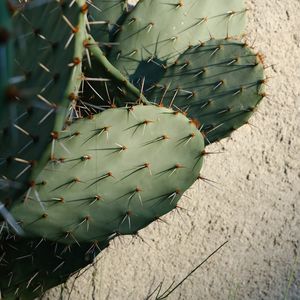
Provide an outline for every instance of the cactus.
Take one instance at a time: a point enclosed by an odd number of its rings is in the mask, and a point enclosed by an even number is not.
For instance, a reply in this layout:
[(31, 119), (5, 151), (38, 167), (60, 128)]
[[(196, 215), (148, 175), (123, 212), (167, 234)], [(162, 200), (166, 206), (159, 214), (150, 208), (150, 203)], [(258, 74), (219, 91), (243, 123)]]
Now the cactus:
[[(92, 36), (89, 36), (86, 42), (86, 47), (89, 52), (91, 57), (93, 58), (90, 66), (85, 66), (85, 71), (88, 75), (88, 77), (95, 78), (99, 78), (99, 74), (105, 78), (94, 82), (88, 82), (85, 86), (84, 94), (81, 100), (87, 107), (93, 104), (93, 100), (98, 97), (94, 103), (95, 105), (98, 100), (98, 107), (100, 103), (100, 112), (102, 107), (112, 107), (116, 104), (123, 106), (143, 103), (146, 104), (150, 104), (141, 91), (130, 82), (128, 78), (124, 75), (116, 68), (115, 68), (107, 58)], [(112, 97), (110, 97), (111, 91), (112, 93)]]
[[(205, 142), (209, 144), (227, 137), (234, 131), (248, 122), (261, 99), (265, 96), (264, 90), (264, 66), (260, 56), (244, 43), (228, 38), (229, 34), (235, 35), (242, 32), (245, 19), (245, 9), (242, 1), (230, 2), (225, 1), (223, 5), (228, 9), (226, 14), (211, 15), (216, 4), (211, 0), (210, 3), (182, 1), (180, 6), (177, 1), (167, 3), (158, 0), (149, 2), (141, 0), (134, 11), (127, 15), (121, 30), (115, 41), (120, 49), (132, 50), (131, 55), (123, 56), (120, 50), (116, 55), (117, 47), (113, 48), (109, 56), (110, 61), (122, 71), (128, 75), (130, 80), (143, 92), (147, 99), (130, 97), (122, 87), (122, 79), (119, 84), (105, 83), (100, 83), (87, 93), (84, 102), (96, 104), (98, 98), (93, 89), (103, 96), (99, 104), (102, 109), (111, 105), (124, 106), (135, 101), (141, 101), (146, 104), (156, 104), (169, 106), (187, 113), (188, 117), (197, 119), (201, 128), (206, 135)], [(176, 21), (184, 27), (173, 44), (177, 46), (175, 54), (163, 42), (155, 44), (155, 55), (146, 56), (145, 51), (151, 49), (154, 40), (166, 41), (164, 36), (168, 34), (168, 30), (160, 31), (153, 25), (162, 22), (168, 23), (165, 28), (173, 28)], [(199, 23), (195, 22), (193, 15), (200, 4), (203, 14), (207, 14), (207, 20)], [(104, 75), (107, 71), (96, 64), (92, 72), (100, 72)], [(156, 10), (165, 11), (172, 11), (161, 19)], [(194, 32), (199, 26), (203, 29), (204, 22), (208, 31), (200, 30), (196, 36)], [(187, 21), (180, 23), (180, 17), (185, 20), (187, 15), (192, 18)], [(145, 25), (149, 20), (153, 20), (150, 27)], [(214, 39), (217, 37), (226, 37), (226, 39)], [(147, 14), (147, 20), (141, 17)], [(173, 14), (178, 15), (175, 20)], [(166, 49), (170, 50), (164, 55)], [(137, 47), (133, 50), (129, 47)], [(114, 100), (109, 94), (113, 94)], [(194, 40), (197, 35), (198, 41)], [(191, 47), (194, 42), (195, 46)]]
[(187, 112), (189, 117), (197, 119), (200, 123), (201, 129), (205, 134), (207, 144), (217, 141), (228, 136), (235, 130), (246, 123), (253, 113), (264, 94), (263, 90), (264, 86), (264, 68), (259, 56), (255, 53), (244, 43), (238, 41), (228, 40), (211, 40), (189, 49), (179, 57), (175, 64), (165, 70), (164, 75), (158, 83), (154, 82), (147, 83), (150, 92), (146, 94), (148, 99), (153, 102), (166, 105), (172, 107), (176, 107), (183, 111)]
[(58, 134), (54, 150), (51, 154), (52, 159), (38, 177), (35, 183), (18, 203), (14, 203), (10, 213), (22, 224), (24, 230), (30, 236), (36, 236), (64, 243), (86, 242), (94, 240), (105, 241), (118, 234), (133, 234), (150, 223), (175, 208), (182, 194), (198, 177), (204, 154), (204, 143), (202, 135), (191, 121), (181, 114), (169, 109), (152, 106), (136, 106), (129, 108), (118, 108), (106, 110), (90, 119), (78, 120), (67, 130)]
[(2, 179), (0, 194), (1, 200), (9, 203), (27, 189), (30, 177), (34, 172), (38, 173), (46, 162), (41, 158), (45, 148), (51, 139), (51, 132), (61, 128), (64, 123), (70, 104), (76, 97), (81, 81), (81, 65), (84, 48), (83, 41), (86, 37), (85, 24), (85, 10), (84, 1), (79, 1), (66, 9), (66, 3), (52, 2), (35, 6), (35, 2), (27, 4), (24, 10), (14, 12), (13, 25), (16, 38), (15, 43), (16, 63), (13, 80), (16, 83), (9, 88), (10, 93), (6, 93), (1, 109), (0, 134), (0, 151), (1, 155), (0, 172)]
[[(265, 82), (263, 61), (246, 44), (230, 38), (243, 33), (246, 9), (242, 0), (206, 0), (200, 1), (184, 0), (141, 0), (132, 12), (128, 13), (126, 0), (96, 0), (87, 2), (83, 0), (47, 1), (32, 0), (14, 9), (12, 21), (3, 0), (0, 5), (0, 54), (1, 64), (0, 103), (1, 107), (0, 136), (0, 212), (11, 227), (8, 233), (1, 232), (0, 241), (3, 263), (0, 268), (0, 286), (3, 299), (33, 299), (49, 288), (65, 281), (69, 276), (89, 263), (116, 236), (134, 234), (176, 207), (183, 193), (198, 179), (204, 156), (209, 153), (204, 150), (205, 145), (222, 139), (247, 122), (264, 95), (263, 88)], [(12, 229), (18, 233), (24, 232), (24, 238), (12, 235)], [(12, 38), (7, 39), (6, 32), (12, 32)], [(12, 72), (12, 56), (16, 63)]]
[(150, 66), (162, 65), (167, 66), (176, 60), (180, 54), (184, 52), (189, 46), (198, 44), (201, 41), (207, 41), (212, 37), (219, 39), (238, 35), (243, 31), (245, 24), (245, 14), (246, 10), (242, 0), (226, 0), (221, 2), (217, 0), (193, 1), (184, 1), (172, 0), (168, 1), (160, 0), (156, 0), (148, 1), (139, 1), (135, 9), (127, 16), (115, 41), (116, 45), (109, 54), (109, 59), (116, 67), (129, 76), (130, 80), (135, 83), (141, 78), (150, 76), (153, 70)]
[(0, 283), (1, 299), (34, 299), (42, 295), (48, 289), (66, 281), (74, 273), (94, 261), (95, 256), (99, 254), (108, 244), (82, 243), (80, 246), (76, 244), (68, 247), (64, 245), (39, 239), (33, 240), (21, 239), (15, 236), (2, 232), (0, 238), (1, 261), (0, 276)]

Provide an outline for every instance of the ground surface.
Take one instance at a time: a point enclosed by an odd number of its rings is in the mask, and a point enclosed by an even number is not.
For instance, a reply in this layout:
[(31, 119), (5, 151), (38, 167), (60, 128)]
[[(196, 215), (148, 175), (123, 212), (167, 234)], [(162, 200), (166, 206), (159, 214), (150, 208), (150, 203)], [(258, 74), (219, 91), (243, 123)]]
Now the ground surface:
[[(215, 188), (202, 182), (195, 184), (180, 204), (189, 210), (180, 214), (174, 212), (166, 218), (169, 224), (158, 223), (140, 232), (145, 242), (128, 238), (112, 243), (112, 247), (105, 251), (96, 266), (91, 268), (76, 281), (70, 298), (83, 300), (92, 299), (100, 300), (109, 299), (145, 299), (146, 294), (163, 280), (166, 288), (174, 279), (178, 281), (224, 241), (229, 240), (228, 244), (199, 270), (172, 295), (170, 299), (283, 299), (300, 299), (300, 202), (300, 47), (300, 0), (249, 0), (249, 41), (254, 43), (257, 49), (265, 53), (267, 65), (274, 65), (267, 70), (271, 78), (268, 85), (269, 98), (262, 103), (258, 112), (251, 120), (253, 127), (245, 126), (237, 132), (230, 139), (210, 148), (210, 150), (220, 150), (225, 153), (207, 158), (202, 175), (218, 182)], [(68, 292), (74, 279), (70, 279), (68, 286), (56, 288), (47, 294), (44, 299), (68, 299)], [(285, 294), (294, 268), (296, 277)]]

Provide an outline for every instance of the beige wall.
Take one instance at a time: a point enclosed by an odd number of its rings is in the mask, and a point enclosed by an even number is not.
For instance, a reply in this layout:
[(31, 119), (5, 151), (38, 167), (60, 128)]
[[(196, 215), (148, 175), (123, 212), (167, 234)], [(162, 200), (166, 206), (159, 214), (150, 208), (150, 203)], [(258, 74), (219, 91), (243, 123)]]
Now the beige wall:
[[(299, 251), (300, 229), (300, 73), (300, 0), (248, 0), (249, 14), (248, 38), (257, 48), (266, 54), (266, 65), (274, 65), (267, 70), (271, 78), (268, 85), (269, 98), (262, 103), (257, 114), (251, 120), (252, 126), (245, 126), (234, 134), (232, 138), (212, 147), (208, 150), (219, 150), (225, 153), (206, 159), (203, 175), (218, 182), (215, 187), (198, 182), (186, 193), (190, 198), (184, 198), (180, 204), (188, 210), (180, 214), (172, 212), (166, 219), (170, 225), (162, 223), (153, 224), (141, 232), (144, 242), (127, 237), (114, 242), (110, 248), (101, 255), (97, 264), (76, 280), (70, 299), (98, 299), (144, 299), (150, 288), (155, 286), (165, 278), (165, 287), (174, 279), (179, 280), (225, 240), (229, 239), (229, 243), (175, 292), (169, 299), (283, 299), (288, 283), (289, 274), (294, 265), (296, 269), (296, 278), (291, 285), (288, 299), (300, 299), (300, 257), (297, 265), (293, 264)], [(74, 279), (70, 279), (67, 287), (57, 288), (48, 293), (43, 299), (68, 299), (68, 292)]]

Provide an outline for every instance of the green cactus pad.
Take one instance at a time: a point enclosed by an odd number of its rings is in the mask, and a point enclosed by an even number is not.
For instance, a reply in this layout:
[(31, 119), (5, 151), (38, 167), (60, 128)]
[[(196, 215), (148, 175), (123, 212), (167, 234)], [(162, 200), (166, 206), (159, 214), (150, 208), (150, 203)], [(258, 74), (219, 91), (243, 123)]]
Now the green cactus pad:
[(75, 99), (81, 82), (81, 62), (84, 49), (83, 42), (86, 37), (85, 23), (86, 15), (86, 7), (83, 1), (47, 1), (43, 5), (38, 1), (31, 1), (26, 4), (24, 10), (16, 12), (13, 21), (13, 28), (15, 36), (15, 72), (11, 80), (12, 84), (6, 93), (6, 98), (1, 106), (2, 117), (0, 123), (0, 151), (1, 155), (0, 162), (0, 173), (1, 177), (0, 192), (0, 198), (9, 204), (16, 196), (25, 191), (28, 187), (29, 178), (33, 171), (38, 172), (43, 166), (44, 161), (40, 159), (46, 147), (52, 139), (51, 132), (62, 128), (71, 102)]
[(150, 76), (159, 64), (166, 66), (175, 61), (189, 46), (198, 44), (199, 41), (204, 42), (212, 38), (224, 38), (241, 34), (244, 29), (245, 23), (245, 13), (246, 11), (243, 0), (204, 0), (200, 1), (192, 0), (155, 0), (149, 1), (145, 0), (141, 0), (130, 14), (129, 13), (122, 25), (122, 29), (115, 40), (116, 44), (112, 49), (109, 56), (109, 60), (121, 71), (127, 75), (134, 83), (141, 78)]
[(126, 108), (109, 109), (91, 119), (80, 120), (71, 125), (69, 130), (59, 133), (53, 147), (52, 159), (41, 173), (34, 185), (19, 202), (13, 205), (11, 212), (20, 223), (27, 234), (65, 243), (78, 243), (95, 240), (103, 241), (120, 234), (133, 234), (176, 207), (177, 203), (184, 191), (190, 187), (198, 177), (204, 153), (204, 142), (203, 137), (194, 124), (182, 114), (169, 109), (149, 105)]
[(160, 82), (156, 84), (154, 80), (146, 83), (149, 88), (149, 93), (145, 96), (152, 102), (161, 103), (165, 106), (169, 106), (174, 107), (186, 112), (190, 118), (195, 118), (200, 122), (201, 130), (205, 135), (207, 144), (221, 139), (228, 136), (235, 130), (246, 123), (263, 97), (264, 75), (264, 67), (258, 55), (244, 43), (233, 40), (212, 40), (198, 46), (192, 47), (179, 57), (175, 64), (164, 71), (164, 76)]
[(92, 262), (98, 253), (109, 244), (104, 244), (82, 243), (80, 246), (76, 244), (68, 247), (58, 243), (41, 240), (30, 240), (22, 239), (2, 233), (0, 241), (1, 260), (0, 273), (0, 283), (1, 299), (5, 300), (20, 299), (35, 299), (42, 296), (46, 290), (59, 284), (63, 283), (72, 275)]

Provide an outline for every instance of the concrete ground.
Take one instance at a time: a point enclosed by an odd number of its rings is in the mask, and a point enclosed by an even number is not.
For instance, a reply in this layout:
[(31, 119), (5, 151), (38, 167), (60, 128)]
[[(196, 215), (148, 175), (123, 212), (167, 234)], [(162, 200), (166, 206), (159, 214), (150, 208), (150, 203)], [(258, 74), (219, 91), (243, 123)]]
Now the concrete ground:
[[(167, 288), (174, 279), (178, 283), (189, 271), (226, 240), (230, 241), (171, 295), (168, 299), (300, 299), (300, 120), (300, 0), (249, 0), (248, 40), (266, 55), (265, 64), (271, 66), (268, 70), (269, 80), (267, 90), (269, 97), (262, 102), (258, 112), (251, 120), (252, 126), (244, 126), (229, 139), (220, 144), (211, 146), (208, 150), (224, 152), (206, 159), (202, 174), (218, 183), (213, 185), (197, 182), (186, 194), (180, 204), (188, 210), (172, 213), (165, 218), (169, 225), (162, 223), (153, 224), (141, 232), (144, 241), (129, 237), (114, 241), (111, 247), (100, 256), (98, 263), (76, 280), (70, 299), (83, 300), (94, 299), (99, 300), (142, 299), (164, 279), (163, 288)], [(67, 285), (53, 289), (43, 299), (68, 299), (68, 293), (75, 278), (71, 278)]]

